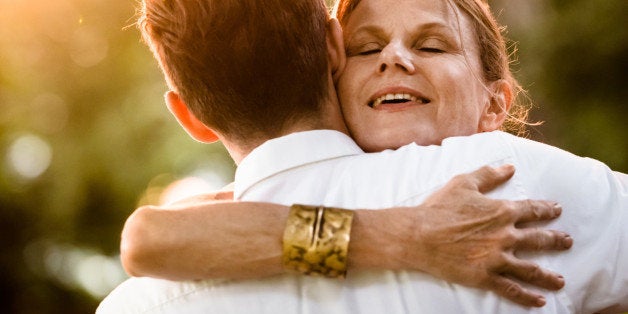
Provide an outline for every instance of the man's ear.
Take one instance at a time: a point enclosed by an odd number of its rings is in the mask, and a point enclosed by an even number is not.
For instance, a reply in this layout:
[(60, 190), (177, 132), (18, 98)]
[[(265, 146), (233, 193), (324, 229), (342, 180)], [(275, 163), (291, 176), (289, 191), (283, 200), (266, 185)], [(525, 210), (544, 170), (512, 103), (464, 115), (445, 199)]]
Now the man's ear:
[(218, 141), (219, 139), (215, 132), (208, 127), (199, 120), (196, 117), (189, 109), (177, 93), (173, 91), (168, 91), (165, 96), (165, 100), (169, 110), (175, 117), (179, 123), (190, 136), (199, 142), (210, 143)]
[(346, 55), (344, 46), (342, 29), (338, 20), (334, 18), (330, 18), (327, 24), (327, 34), (326, 38), (327, 46), (328, 61), (330, 65), (334, 82), (336, 82), (342, 73), (344, 69), (346, 61)]
[(489, 88), (493, 92), (489, 100), (485, 107), (480, 120), (478, 132), (488, 132), (498, 130), (505, 121), (508, 116), (508, 113), (511, 107), (513, 99), (511, 86), (506, 80), (499, 80), (490, 84)]

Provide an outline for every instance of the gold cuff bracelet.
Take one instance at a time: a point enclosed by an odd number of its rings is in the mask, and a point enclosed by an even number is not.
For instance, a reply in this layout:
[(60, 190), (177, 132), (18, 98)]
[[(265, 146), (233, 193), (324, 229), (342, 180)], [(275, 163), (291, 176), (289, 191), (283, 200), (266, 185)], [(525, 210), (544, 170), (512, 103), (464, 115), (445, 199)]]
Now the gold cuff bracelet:
[(348, 248), (353, 215), (352, 211), (343, 209), (300, 205), (293, 205), (290, 210), (283, 238), (283, 265), (285, 269), (292, 270), (309, 275), (320, 275), (333, 278), (344, 277), (346, 273)]

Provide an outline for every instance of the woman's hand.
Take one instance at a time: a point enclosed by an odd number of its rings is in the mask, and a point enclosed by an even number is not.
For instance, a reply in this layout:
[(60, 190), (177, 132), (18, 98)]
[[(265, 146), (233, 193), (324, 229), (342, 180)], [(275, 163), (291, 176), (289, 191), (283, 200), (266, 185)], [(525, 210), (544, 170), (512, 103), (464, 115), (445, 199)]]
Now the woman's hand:
[[(390, 252), (381, 255), (384, 265), (357, 265), (363, 267), (420, 270), (447, 281), (473, 287), (490, 290), (517, 303), (528, 306), (542, 306), (546, 303), (543, 296), (522, 287), (520, 281), (549, 290), (560, 290), (565, 284), (562, 276), (540, 267), (536, 264), (516, 257), (515, 251), (565, 250), (571, 247), (573, 240), (563, 232), (534, 228), (517, 228), (518, 224), (551, 220), (561, 215), (561, 207), (554, 203), (545, 201), (511, 201), (490, 199), (482, 195), (510, 179), (514, 173), (512, 165), (497, 168), (484, 167), (472, 173), (454, 177), (448, 184), (432, 195), (422, 205), (387, 210), (375, 217), (379, 224), (362, 220), (358, 222), (372, 225), (377, 230), (371, 230), (368, 234), (379, 235), (378, 239), (370, 238), (375, 250), (386, 246)], [(359, 255), (353, 262), (369, 261)], [(382, 254), (371, 250), (367, 255)], [(369, 237), (369, 235), (356, 235), (356, 237)]]

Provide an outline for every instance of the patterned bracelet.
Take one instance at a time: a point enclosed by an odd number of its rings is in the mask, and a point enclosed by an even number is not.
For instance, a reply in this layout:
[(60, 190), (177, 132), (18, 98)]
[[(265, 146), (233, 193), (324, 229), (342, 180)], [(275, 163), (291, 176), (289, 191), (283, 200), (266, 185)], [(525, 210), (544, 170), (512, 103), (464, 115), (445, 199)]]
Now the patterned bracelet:
[(293, 270), (308, 275), (320, 275), (333, 278), (344, 277), (346, 273), (348, 248), (353, 215), (352, 211), (343, 209), (300, 205), (293, 205), (290, 210), (283, 238), (283, 265), (286, 270)]

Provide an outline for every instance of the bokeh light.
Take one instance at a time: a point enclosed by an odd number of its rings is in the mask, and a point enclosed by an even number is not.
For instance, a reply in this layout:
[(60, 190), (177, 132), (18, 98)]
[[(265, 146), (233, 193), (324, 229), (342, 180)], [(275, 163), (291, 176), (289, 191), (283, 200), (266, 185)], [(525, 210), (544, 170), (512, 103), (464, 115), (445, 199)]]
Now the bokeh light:
[(32, 134), (27, 134), (18, 137), (9, 147), (6, 159), (9, 168), (22, 179), (30, 180), (38, 177), (46, 171), (50, 165), (53, 155), (52, 147), (44, 139)]
[(24, 250), (25, 261), (32, 271), (40, 276), (49, 278), (62, 285), (72, 289), (78, 288), (95, 298), (102, 298), (118, 284), (128, 277), (122, 268), (118, 256), (111, 257), (102, 254), (93, 249), (80, 247), (66, 243), (61, 243), (45, 239), (31, 242)]
[(102, 61), (107, 57), (109, 45), (106, 39), (97, 29), (88, 26), (84, 26), (77, 29), (74, 33), (71, 41), (70, 54), (73, 61), (78, 65), (85, 68), (93, 67)]

